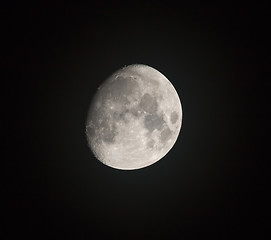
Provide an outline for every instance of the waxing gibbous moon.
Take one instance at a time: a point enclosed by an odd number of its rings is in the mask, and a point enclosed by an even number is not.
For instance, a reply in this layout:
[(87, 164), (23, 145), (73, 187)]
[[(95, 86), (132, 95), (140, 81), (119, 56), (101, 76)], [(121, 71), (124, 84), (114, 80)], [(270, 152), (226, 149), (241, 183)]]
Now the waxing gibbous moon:
[(86, 123), (86, 134), (89, 146), (96, 158), (106, 165), (116, 169), (129, 170), (142, 168), (150, 165), (158, 161), (168, 153), (175, 143), (178, 137), (181, 128), (182, 118), (182, 109), (179, 97), (175, 89), (169, 80), (165, 76), (155, 69), (149, 66), (140, 64), (136, 64), (127, 66), (115, 72), (100, 86), (91, 102)]

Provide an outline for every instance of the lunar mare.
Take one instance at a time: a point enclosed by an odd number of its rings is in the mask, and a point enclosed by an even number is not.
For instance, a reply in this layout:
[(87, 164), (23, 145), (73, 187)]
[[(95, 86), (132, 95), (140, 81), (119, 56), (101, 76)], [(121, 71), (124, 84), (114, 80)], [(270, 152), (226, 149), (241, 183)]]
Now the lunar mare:
[(175, 143), (180, 132), (182, 120), (182, 109), (179, 97), (174, 87), (166, 77), (154, 68), (146, 65), (137, 64), (127, 66), (112, 74), (98, 89), (91, 103), (86, 124), (86, 134), (89, 146), (96, 158), (106, 165), (118, 169), (129, 170), (142, 168), (150, 165), (158, 161), (166, 155)]

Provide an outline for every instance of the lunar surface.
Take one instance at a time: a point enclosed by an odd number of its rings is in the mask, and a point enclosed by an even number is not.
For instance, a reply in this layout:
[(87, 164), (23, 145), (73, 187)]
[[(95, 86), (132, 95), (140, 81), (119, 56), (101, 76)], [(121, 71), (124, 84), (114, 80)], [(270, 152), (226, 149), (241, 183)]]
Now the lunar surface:
[(175, 89), (171, 83), (163, 74), (151, 67), (145, 65), (138, 64), (127, 66), (113, 73), (98, 89), (92, 101), (90, 106), (86, 123), (86, 134), (89, 146), (96, 158), (106, 165), (118, 169), (129, 170), (142, 168), (150, 165), (158, 161), (168, 153), (175, 143), (180, 132), (182, 120), (182, 109), (179, 97)]

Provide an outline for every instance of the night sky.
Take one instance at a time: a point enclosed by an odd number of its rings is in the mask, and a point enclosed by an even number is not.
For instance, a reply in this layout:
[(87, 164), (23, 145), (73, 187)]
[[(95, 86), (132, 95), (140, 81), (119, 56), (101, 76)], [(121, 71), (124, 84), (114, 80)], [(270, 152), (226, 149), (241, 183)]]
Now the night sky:
[[(268, 132), (270, 128), (270, 107), (268, 99), (270, 82), (267, 71), (268, 50), (270, 43), (267, 38), (270, 27), (267, 23), (270, 7), (268, 1), (256, 1), (252, 4), (222, 1), (218, 4), (199, 4), (194, 1), (182, 1), (181, 5), (170, 1), (106, 1), (97, 1), (81, 4), (76, 1), (60, 4), (37, 1), (33, 4), (22, 1), (2, 1), (1, 6), (1, 26), (2, 52), (0, 57), (4, 75), (1, 79), (2, 131), (2, 148), (1, 167), (4, 177), (4, 184), (1, 195), (4, 200), (1, 231), (5, 239), (25, 238), (33, 239), (173, 239), (212, 235), (218, 239), (240, 239), (251, 236), (260, 239), (267, 239), (270, 218), (268, 194), (270, 189), (269, 158), (265, 153), (270, 143)], [(108, 167), (96, 160), (87, 145), (85, 125), (89, 104), (98, 86), (110, 75), (123, 66), (136, 63), (146, 64), (160, 71), (170, 80), (179, 94), (183, 109), (183, 122), (178, 140), (169, 153), (161, 160), (152, 166), (134, 171), (123, 171)]]

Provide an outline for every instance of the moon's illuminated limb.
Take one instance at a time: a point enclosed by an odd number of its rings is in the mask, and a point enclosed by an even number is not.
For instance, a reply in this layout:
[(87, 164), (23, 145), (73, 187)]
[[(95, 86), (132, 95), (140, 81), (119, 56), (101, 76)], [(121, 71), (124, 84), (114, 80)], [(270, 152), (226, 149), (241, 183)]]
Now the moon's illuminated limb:
[(99, 88), (91, 104), (87, 120), (86, 129), (86, 133), (89, 145), (95, 156), (103, 163), (114, 168), (123, 169), (136, 169), (148, 166), (156, 162), (166, 155), (173, 146), (176, 141), (180, 131), (182, 119), (182, 112), (181, 103), (177, 93), (173, 86), (164, 75), (153, 68), (145, 65), (130, 65), (119, 70), (110, 76)]

